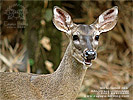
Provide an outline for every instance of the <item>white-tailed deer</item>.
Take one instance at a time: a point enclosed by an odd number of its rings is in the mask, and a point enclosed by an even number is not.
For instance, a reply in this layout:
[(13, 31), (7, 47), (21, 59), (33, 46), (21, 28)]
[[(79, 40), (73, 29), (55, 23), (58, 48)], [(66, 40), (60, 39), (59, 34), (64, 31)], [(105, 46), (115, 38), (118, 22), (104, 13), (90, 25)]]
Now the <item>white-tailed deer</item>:
[(58, 68), (54, 73), (46, 75), (42, 75), (23, 73), (14, 73), (4, 72), (0, 73), (0, 100), (75, 100), (78, 94), (87, 69), (91, 64), (91, 60), (95, 59), (97, 55), (96, 53), (96, 49), (98, 45), (98, 41), (100, 33), (109, 31), (110, 30), (116, 25), (117, 21), (118, 7), (114, 7), (102, 13), (94, 23), (90, 25), (77, 24), (73, 23), (73, 22), (69, 14), (60, 8), (56, 6), (55, 6), (53, 10), (54, 15), (53, 22), (57, 29), (62, 30), (60, 31), (65, 32), (68, 37), (70, 41), (63, 58)]

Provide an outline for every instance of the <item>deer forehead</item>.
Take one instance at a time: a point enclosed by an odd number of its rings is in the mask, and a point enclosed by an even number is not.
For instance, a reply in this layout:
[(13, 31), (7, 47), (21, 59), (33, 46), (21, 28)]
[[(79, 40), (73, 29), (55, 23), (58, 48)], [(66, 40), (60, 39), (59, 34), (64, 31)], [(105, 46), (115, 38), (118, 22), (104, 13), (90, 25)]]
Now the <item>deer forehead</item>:
[(82, 36), (86, 37), (84, 36), (88, 37), (92, 37), (96, 35), (97, 35), (101, 34), (96, 30), (95, 29), (92, 25), (89, 25), (79, 24), (75, 30), (74, 29), (73, 35), (78, 35)]

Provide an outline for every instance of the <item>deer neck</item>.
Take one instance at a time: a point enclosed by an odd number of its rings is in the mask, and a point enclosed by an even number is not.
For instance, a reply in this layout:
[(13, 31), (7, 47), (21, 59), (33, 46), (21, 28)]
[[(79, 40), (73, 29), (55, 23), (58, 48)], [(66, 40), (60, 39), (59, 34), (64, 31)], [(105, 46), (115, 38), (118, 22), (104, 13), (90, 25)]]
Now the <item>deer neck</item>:
[[(72, 44), (70, 43), (67, 48), (63, 58), (58, 68), (55, 72), (55, 73), (57, 76), (61, 74), (64, 75), (65, 79), (67, 77), (74, 78), (78, 78), (78, 80), (83, 78), (85, 74), (86, 70), (86, 69), (83, 68), (83, 64), (79, 62), (72, 56), (72, 51), (73, 53), (72, 48)], [(81, 81), (80, 83), (82, 83)]]
[(83, 68), (83, 64), (82, 64), (75, 59), (72, 55), (72, 45), (70, 41), (70, 44), (69, 44), (62, 60), (57, 70), (56, 70), (54, 74), (56, 78), (56, 82), (58, 81), (60, 82), (59, 87), (60, 94), (61, 92), (63, 96), (64, 95), (65, 100), (71, 100), (75, 99), (79, 91), (82, 84), (83, 79), (85, 75), (86, 69)]
[(32, 82), (39, 90), (40, 88), (41, 93), (45, 99), (46, 100), (75, 100), (82, 84), (83, 79), (85, 75), (86, 69), (83, 68), (83, 64), (79, 63), (71, 54), (72, 46), (70, 42), (69, 46), (68, 46), (63, 58), (58, 68), (54, 73), (50, 74), (47, 76), (43, 75), (39, 76), (34, 80)]

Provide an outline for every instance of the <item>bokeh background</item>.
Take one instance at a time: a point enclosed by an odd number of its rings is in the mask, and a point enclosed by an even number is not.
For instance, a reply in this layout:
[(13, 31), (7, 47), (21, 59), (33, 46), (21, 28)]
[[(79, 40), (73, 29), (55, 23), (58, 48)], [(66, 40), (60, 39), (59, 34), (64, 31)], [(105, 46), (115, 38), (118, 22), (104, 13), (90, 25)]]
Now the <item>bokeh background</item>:
[[(74, 22), (78, 24), (92, 24), (101, 13), (110, 8), (114, 6), (118, 6), (119, 10), (118, 18), (118, 22), (115, 28), (107, 33), (103, 33), (100, 37), (99, 43), (99, 47), (97, 51), (98, 57), (93, 63), (92, 67), (88, 69), (79, 94), (76, 100), (132, 100), (132, 87), (133, 83), (132, 76), (132, 68), (133, 62), (132, 64), (133, 56), (132, 58), (133, 50), (133, 34), (132, 36), (133, 30), (133, 2), (129, 0), (82, 0), (78, 1), (74, 0), (69, 1), (69, 0), (62, 1), (56, 0), (58, 1), (39, 0), (33, 1), (35, 0), (3, 0), (0, 4), (0, 22), (1, 26), (0, 31), (1, 36), (0, 37), (0, 72), (22, 72), (42, 74), (53, 73), (57, 68), (62, 58), (68, 43), (69, 43), (68, 39), (65, 34), (57, 30), (54, 26), (52, 22), (53, 13), (52, 11), (54, 6), (58, 6), (67, 11), (71, 15)], [(96, 97), (97, 93), (92, 90), (100, 90), (100, 87), (123, 87), (124, 89), (129, 91), (129, 97), (123, 97), (117, 98), (119, 97), (114, 98), (110, 97), (104, 98)], [(108, 90), (107, 88), (103, 90)]]

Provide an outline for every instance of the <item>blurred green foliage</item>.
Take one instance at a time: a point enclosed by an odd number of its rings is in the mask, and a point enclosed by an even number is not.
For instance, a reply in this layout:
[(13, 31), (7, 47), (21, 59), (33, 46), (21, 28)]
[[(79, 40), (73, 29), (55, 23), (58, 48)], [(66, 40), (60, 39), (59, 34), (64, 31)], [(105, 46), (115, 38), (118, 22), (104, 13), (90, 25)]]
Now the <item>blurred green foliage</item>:
[(34, 65), (34, 60), (33, 59), (29, 59), (29, 63), (31, 67), (32, 66)]
[(44, 16), (45, 14), (45, 20), (48, 22), (52, 20), (52, 9), (48, 9), (50, 8), (46, 9)]

